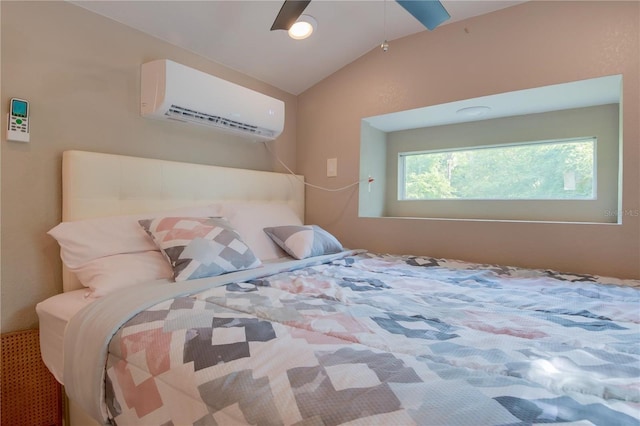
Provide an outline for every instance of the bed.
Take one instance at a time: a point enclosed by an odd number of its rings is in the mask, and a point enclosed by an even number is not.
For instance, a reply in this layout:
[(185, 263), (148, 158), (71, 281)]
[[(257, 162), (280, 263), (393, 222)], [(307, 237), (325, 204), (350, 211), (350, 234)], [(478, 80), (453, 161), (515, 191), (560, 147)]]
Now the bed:
[(303, 223), (304, 187), (300, 176), (72, 151), (63, 157), (63, 222), (48, 233), (60, 243), (64, 266), (64, 292), (38, 304), (43, 360), (64, 387), (72, 405), (72, 426), (90, 418), (97, 424), (139, 425), (280, 424), (315, 425), (491, 425), (555, 423), (565, 424), (640, 425), (640, 281), (580, 275), (417, 256), (380, 254), (346, 248), (323, 228)]

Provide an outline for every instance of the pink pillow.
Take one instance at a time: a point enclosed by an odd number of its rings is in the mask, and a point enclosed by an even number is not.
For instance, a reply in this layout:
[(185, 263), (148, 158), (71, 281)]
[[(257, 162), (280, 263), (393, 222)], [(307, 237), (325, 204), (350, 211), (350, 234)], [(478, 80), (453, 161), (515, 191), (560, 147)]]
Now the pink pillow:
[(174, 280), (179, 281), (216, 276), (231, 272), (259, 267), (261, 263), (238, 234), (224, 218), (170, 217), (139, 220), (140, 225), (153, 239), (168, 260), (173, 270)]

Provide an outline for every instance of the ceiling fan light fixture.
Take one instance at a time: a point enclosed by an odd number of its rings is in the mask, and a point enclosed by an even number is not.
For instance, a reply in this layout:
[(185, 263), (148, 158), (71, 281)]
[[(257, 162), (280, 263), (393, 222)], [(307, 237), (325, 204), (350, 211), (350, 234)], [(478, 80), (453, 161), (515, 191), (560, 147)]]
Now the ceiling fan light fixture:
[(308, 38), (315, 30), (317, 27), (317, 22), (314, 18), (309, 15), (301, 15), (297, 21), (292, 25), (288, 31), (290, 37), (296, 40), (300, 40)]

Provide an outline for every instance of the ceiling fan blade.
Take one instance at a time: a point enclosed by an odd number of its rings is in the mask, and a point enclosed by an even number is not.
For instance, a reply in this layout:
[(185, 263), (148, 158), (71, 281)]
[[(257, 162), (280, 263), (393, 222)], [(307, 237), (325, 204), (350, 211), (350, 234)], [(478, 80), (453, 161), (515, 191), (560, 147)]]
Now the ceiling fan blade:
[(412, 15), (427, 28), (432, 31), (434, 29), (439, 25), (451, 17), (439, 0), (425, 0), (421, 1), (413, 0), (396, 0), (398, 4), (399, 4)]
[(289, 30), (290, 28), (300, 16), (311, 0), (285, 0), (270, 30)]

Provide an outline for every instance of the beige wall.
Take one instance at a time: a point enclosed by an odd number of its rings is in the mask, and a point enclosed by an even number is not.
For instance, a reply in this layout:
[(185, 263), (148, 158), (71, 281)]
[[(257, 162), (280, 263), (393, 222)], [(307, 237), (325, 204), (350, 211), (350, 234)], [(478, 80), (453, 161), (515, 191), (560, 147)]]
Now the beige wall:
[[(640, 2), (591, 2), (534, 1), (391, 42), (387, 53), (376, 48), (305, 92), (298, 97), (298, 171), (318, 185), (339, 187), (358, 180), (361, 118), (492, 94), (615, 74), (623, 74), (623, 211), (627, 212), (621, 224), (565, 224), (423, 219), (358, 218), (358, 188), (336, 193), (307, 188), (306, 218), (308, 223), (316, 223), (336, 234), (346, 246), (364, 248), (379, 252), (406, 253), (458, 258), (473, 261), (558, 269), (562, 271), (640, 278), (640, 191), (638, 167), (640, 163), (639, 59), (640, 51)], [(339, 177), (327, 178), (325, 173), (326, 158), (338, 158)]]
[(61, 154), (63, 150), (76, 149), (265, 170), (280, 170), (261, 143), (254, 143), (199, 127), (144, 119), (139, 116), (139, 66), (148, 60), (168, 58), (283, 100), (286, 104), (285, 132), (271, 145), (281, 158), (295, 170), (296, 150), (296, 97), (242, 74), (63, 1), (23, 2), (1, 1), (1, 105), (2, 127), (6, 127), (6, 116), (9, 97), (23, 97), (31, 102), (31, 142), (27, 144), (6, 141), (2, 131), (1, 161), (2, 201), (1, 290), (2, 332), (38, 326), (34, 308), (36, 303), (61, 291), (61, 269), (57, 244), (45, 233), (61, 220)]

